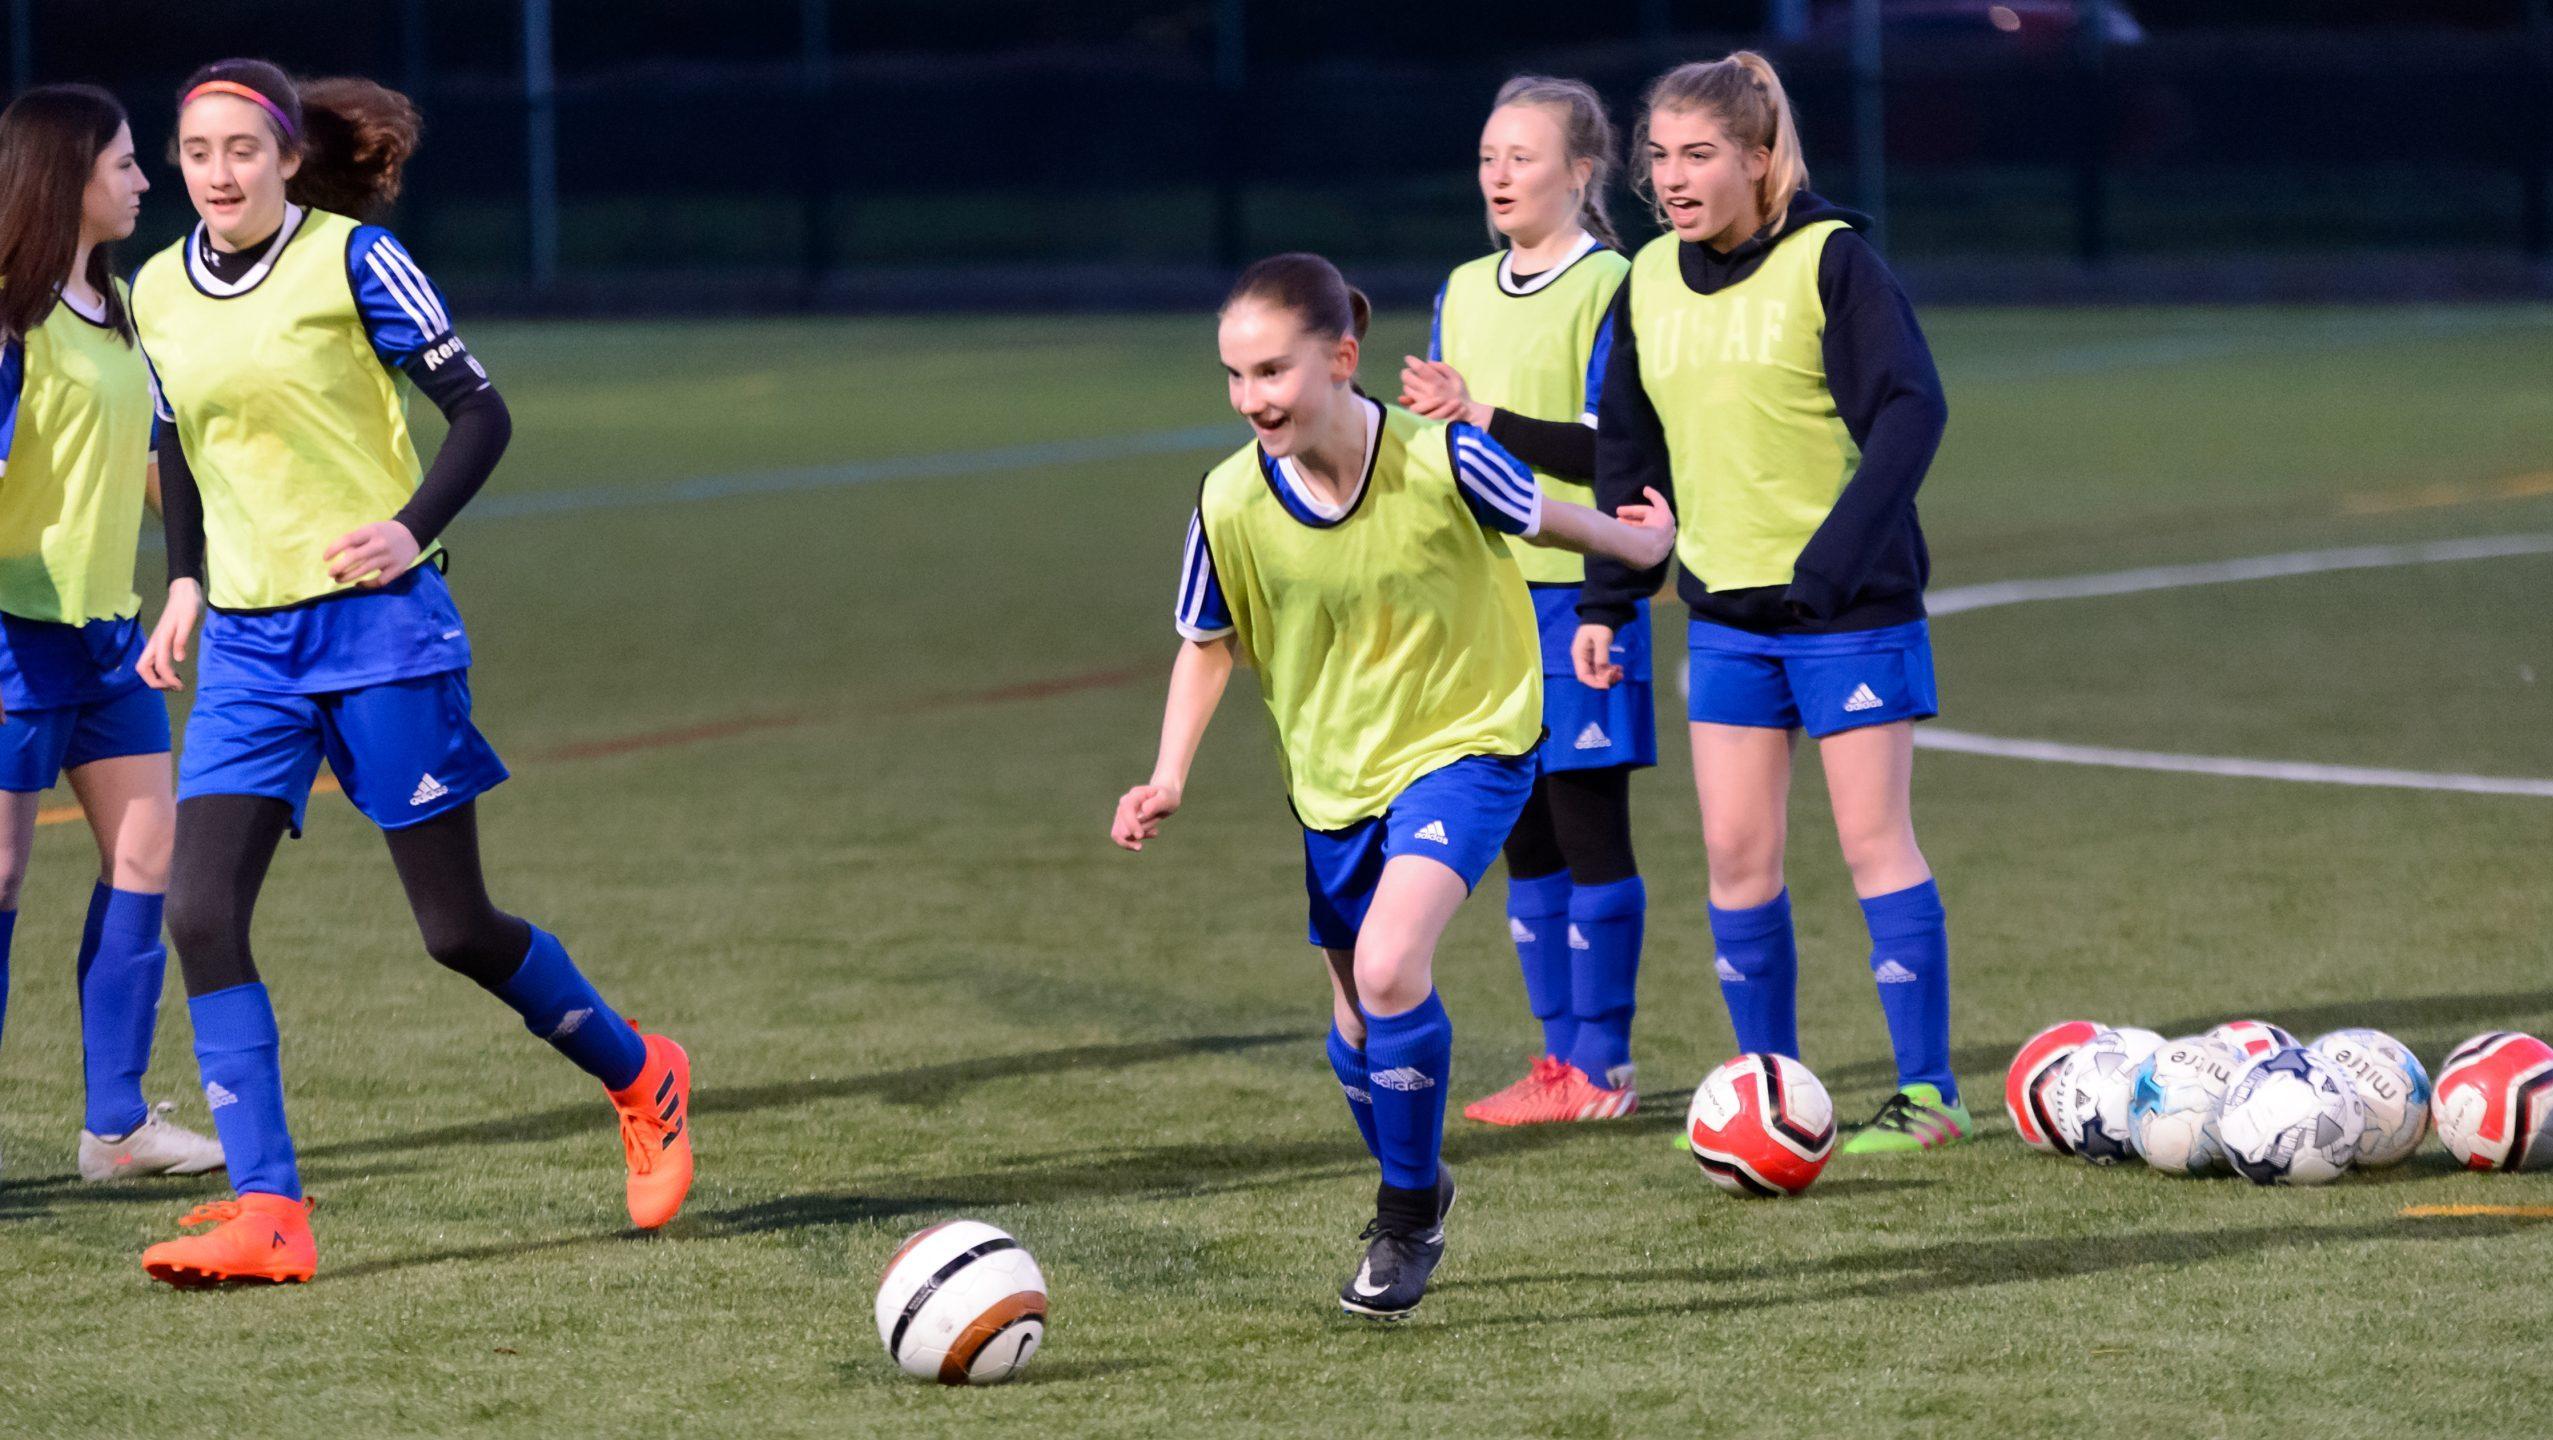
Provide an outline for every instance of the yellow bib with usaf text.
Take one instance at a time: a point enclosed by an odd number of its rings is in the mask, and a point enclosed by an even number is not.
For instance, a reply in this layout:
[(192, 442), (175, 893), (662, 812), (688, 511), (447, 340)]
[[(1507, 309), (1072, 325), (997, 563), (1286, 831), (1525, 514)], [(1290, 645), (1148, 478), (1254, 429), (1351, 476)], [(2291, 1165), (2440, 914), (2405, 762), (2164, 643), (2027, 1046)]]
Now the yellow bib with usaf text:
[(1815, 222), (1772, 247), (1752, 275), (1711, 295), (1696, 294), (1681, 278), (1675, 236), (1663, 236), (1643, 247), (1633, 264), (1630, 308), (1641, 382), (1663, 426), (1680, 516), (1677, 556), (1708, 591), (1788, 585), (1798, 557), (1858, 468), (1860, 454), (1827, 388), (1822, 349), (1825, 317), (1817, 283), (1823, 249), (1842, 221)]

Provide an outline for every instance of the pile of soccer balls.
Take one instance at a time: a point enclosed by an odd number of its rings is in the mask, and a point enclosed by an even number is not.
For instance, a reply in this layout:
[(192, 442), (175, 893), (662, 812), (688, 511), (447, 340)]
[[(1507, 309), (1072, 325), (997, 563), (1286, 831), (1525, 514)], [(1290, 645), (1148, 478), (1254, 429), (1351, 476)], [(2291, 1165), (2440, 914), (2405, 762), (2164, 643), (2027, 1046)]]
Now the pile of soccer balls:
[(2350, 1169), (2377, 1169), (2399, 1164), (2418, 1148), (2434, 1121), (2443, 1146), (2468, 1168), (2486, 1170), (2553, 1169), (2553, 1046), (2524, 1033), (2492, 1032), (2471, 1038), (2450, 1052), (2434, 1086), (2414, 1052), (2381, 1030), (2344, 1028), (2302, 1045), (2288, 1031), (2262, 1020), (2241, 1020), (2173, 1041), (2149, 1030), (2073, 1020), (2046, 1028), (2022, 1046), (2006, 1077), (2006, 1109), (2017, 1132), (2031, 1147), (2109, 1166), (2132, 1158), (2174, 1174), (2234, 1173), (2260, 1184), (2328, 1184)]

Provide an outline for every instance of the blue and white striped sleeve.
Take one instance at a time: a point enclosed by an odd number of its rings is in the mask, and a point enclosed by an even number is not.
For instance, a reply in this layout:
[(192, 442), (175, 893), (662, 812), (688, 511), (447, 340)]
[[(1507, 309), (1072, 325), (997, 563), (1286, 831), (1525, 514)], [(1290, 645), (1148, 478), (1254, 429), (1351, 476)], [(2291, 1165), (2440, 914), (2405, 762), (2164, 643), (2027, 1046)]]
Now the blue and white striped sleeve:
[(1458, 488), (1467, 506), (1485, 528), (1528, 539), (1540, 532), (1542, 497), (1534, 472), (1485, 432), (1462, 421), (1448, 426), (1448, 437)]
[(1591, 345), (1584, 387), (1584, 409), (1579, 419), (1582, 424), (1594, 429), (1598, 423), (1597, 411), (1614, 345), (1615, 333), (1615, 316), (1609, 306)]
[(1444, 359), (1443, 341), (1443, 309), (1450, 281), (1441, 285), (1436, 295), (1432, 311), (1430, 339), (1426, 359), (1440, 362)]
[(12, 449), (24, 383), (24, 347), (22, 342), (12, 340), (0, 349), (0, 475), (5, 473), (8, 455)]
[(384, 365), (403, 371), (446, 413), (462, 397), (489, 386), (486, 370), (458, 337), (443, 294), (390, 232), (378, 226), (361, 226), (349, 242), (347, 266), (357, 308), (377, 356)]
[(1201, 517), (1193, 511), (1185, 539), (1177, 600), (1174, 612), (1175, 629), (1186, 639), (1203, 643), (1230, 635), (1235, 628), (1202, 529)]

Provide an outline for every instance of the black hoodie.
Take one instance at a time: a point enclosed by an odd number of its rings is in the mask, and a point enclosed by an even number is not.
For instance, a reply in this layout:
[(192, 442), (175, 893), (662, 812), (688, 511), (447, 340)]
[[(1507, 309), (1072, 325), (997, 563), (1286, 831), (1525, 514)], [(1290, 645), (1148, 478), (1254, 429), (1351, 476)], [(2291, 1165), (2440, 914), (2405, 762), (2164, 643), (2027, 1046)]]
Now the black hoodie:
[[(1795, 562), (1791, 584), (1710, 592), (1690, 572), (1679, 576), (1678, 593), (1701, 620), (1762, 633), (1829, 633), (1879, 628), (1920, 619), (1929, 564), (1913, 501), (1946, 425), (1946, 404), (1928, 347), (1903, 292), (1874, 249), (1856, 232), (1868, 219), (1804, 191), (1795, 197), (1780, 231), (1751, 237), (1725, 254), (1692, 242), (1677, 244), (1681, 280), (1697, 294), (1709, 295), (1752, 276), (1769, 252), (1815, 222), (1833, 219), (1854, 227), (1831, 235), (1821, 256), (1817, 284), (1825, 315), (1822, 358), (1836, 410), (1862, 453), (1858, 469)], [(1676, 499), (1663, 429), (1641, 380), (1627, 278), (1613, 302), (1614, 347), (1598, 408), (1595, 493), (1599, 509), (1640, 501), (1644, 486)], [(1656, 591), (1665, 569), (1634, 573), (1617, 562), (1591, 555), (1578, 613), (1584, 622), (1619, 628), (1631, 620), (1635, 601)]]

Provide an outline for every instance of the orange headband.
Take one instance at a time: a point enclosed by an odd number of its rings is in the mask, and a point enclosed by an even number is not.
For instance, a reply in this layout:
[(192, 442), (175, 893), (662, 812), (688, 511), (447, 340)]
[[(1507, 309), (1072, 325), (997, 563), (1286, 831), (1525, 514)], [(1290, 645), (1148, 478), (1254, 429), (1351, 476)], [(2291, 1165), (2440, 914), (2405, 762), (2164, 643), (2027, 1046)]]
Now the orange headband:
[(296, 129), (285, 111), (262, 93), (244, 83), (223, 79), (216, 79), (201, 83), (188, 92), (181, 102), (181, 110), (206, 94), (226, 94), (249, 100), (264, 110), (271, 117), (284, 139), (296, 138)]

